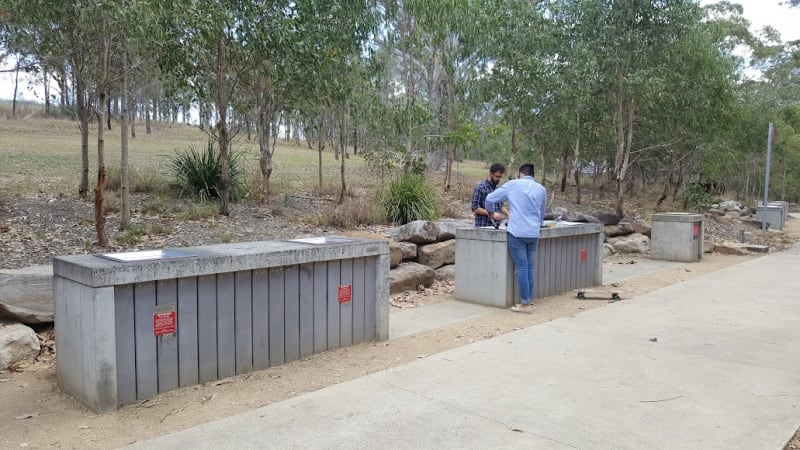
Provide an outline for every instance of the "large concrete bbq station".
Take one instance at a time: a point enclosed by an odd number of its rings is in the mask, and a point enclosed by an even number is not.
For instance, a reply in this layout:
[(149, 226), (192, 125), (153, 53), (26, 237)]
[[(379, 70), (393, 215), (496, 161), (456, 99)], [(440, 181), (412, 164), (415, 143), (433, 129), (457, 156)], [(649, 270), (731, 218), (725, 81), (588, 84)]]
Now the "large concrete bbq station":
[[(542, 229), (535, 258), (534, 273), (535, 281), (534, 298), (540, 298), (576, 289), (602, 285), (604, 228), (602, 224), (546, 221)], [(513, 264), (507, 248), (507, 231), (502, 228), (484, 227), (482, 228), (458, 229), (456, 235), (456, 260), (455, 299), (464, 301), (499, 307), (509, 307), (520, 299)]]
[(324, 237), (286, 241), (265, 241), (113, 254), (61, 256), (54, 259), (55, 328), (58, 336), (57, 373), (59, 386), (96, 412), (104, 412), (181, 387), (206, 382), (277, 365), (335, 348), (389, 338), (389, 247), (386, 241), (336, 237)]

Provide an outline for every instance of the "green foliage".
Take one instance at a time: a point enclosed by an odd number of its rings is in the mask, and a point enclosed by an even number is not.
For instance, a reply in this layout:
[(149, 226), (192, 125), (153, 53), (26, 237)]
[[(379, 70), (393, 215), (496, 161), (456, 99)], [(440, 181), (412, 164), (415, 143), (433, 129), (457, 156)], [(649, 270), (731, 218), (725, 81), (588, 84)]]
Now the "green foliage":
[(185, 221), (198, 220), (209, 218), (215, 216), (217, 212), (216, 206), (212, 203), (203, 203), (199, 204), (192, 204), (179, 210), (175, 215), (177, 219)]
[(439, 217), (438, 197), (436, 193), (423, 176), (412, 174), (405, 174), (391, 181), (381, 200), (381, 204), (388, 222), (396, 224), (404, 224), (416, 220), (432, 220)]
[[(202, 151), (191, 145), (185, 149), (176, 149), (174, 158), (168, 162), (168, 166), (173, 175), (177, 178), (178, 185), (182, 191), (196, 196), (202, 200), (221, 198), (221, 167), (219, 150), (213, 141), (208, 141), (206, 148)], [(248, 186), (242, 153), (232, 151), (229, 155), (230, 191), (230, 197), (233, 202), (242, 199), (247, 192)]]
[(676, 198), (678, 201), (682, 202), (684, 209), (691, 208), (699, 211), (707, 209), (714, 203), (714, 199), (708, 191), (702, 186), (698, 184), (690, 184), (681, 191)]
[(124, 232), (116, 238), (116, 241), (121, 244), (131, 246), (138, 244), (141, 240), (142, 237), (146, 235), (146, 230), (144, 226), (139, 224), (131, 224)]

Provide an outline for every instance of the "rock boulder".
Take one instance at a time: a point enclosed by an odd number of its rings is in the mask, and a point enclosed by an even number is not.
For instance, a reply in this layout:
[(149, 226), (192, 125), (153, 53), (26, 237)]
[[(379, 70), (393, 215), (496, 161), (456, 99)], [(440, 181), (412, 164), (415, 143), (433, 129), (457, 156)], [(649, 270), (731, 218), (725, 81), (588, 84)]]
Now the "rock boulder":
[(455, 264), (455, 240), (451, 240), (418, 247), (418, 252), (417, 261), (421, 264), (426, 265), (434, 269), (447, 264)]
[(390, 271), (390, 293), (393, 294), (409, 290), (416, 290), (418, 286), (430, 287), (433, 283), (435, 278), (435, 272), (431, 267), (413, 262), (401, 263), (398, 267)]
[(399, 227), (395, 236), (392, 236), (398, 241), (404, 241), (419, 244), (423, 244), (436, 242), (439, 234), (439, 230), (437, 224), (433, 222), (419, 220), (421, 221), (413, 221)]
[(37, 356), (40, 351), (40, 345), (39, 340), (35, 332), (30, 328), (25, 325), (17, 323), (0, 321), (0, 370), (4, 370), (11, 365), (25, 359)]

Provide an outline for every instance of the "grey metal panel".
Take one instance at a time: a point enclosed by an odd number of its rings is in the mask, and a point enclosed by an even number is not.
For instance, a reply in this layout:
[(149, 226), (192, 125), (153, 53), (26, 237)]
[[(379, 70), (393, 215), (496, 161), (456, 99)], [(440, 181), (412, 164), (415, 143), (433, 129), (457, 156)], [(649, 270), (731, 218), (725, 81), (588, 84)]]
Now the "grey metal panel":
[(136, 401), (136, 367), (135, 354), (136, 356), (134, 321), (134, 298), (133, 285), (115, 286), (115, 336), (117, 371), (117, 400), (119, 405), (132, 403)]
[(284, 319), (285, 315), (284, 292), (284, 267), (269, 269), (269, 365), (273, 366), (282, 364), (285, 360), (284, 333)]
[(235, 291), (234, 298), (234, 308), (235, 316), (234, 320), (235, 328), (235, 370), (237, 374), (247, 373), (253, 370), (253, 342), (252, 305), (251, 278), (251, 271), (241, 271), (234, 274), (234, 287)]
[(365, 258), (358, 258), (353, 260), (353, 277), (352, 308), (353, 312), (352, 319), (352, 344), (358, 344), (364, 342), (365, 338)]
[[(353, 344), (353, 304), (352, 300), (340, 304), (340, 345), (344, 347)], [(341, 277), (340, 286), (353, 285), (353, 259), (341, 260)], [(337, 302), (338, 300), (338, 291), (337, 293)]]
[[(157, 336), (158, 385), (159, 394), (165, 392), (176, 389), (179, 385), (178, 368), (178, 339), (176, 334)], [(163, 306), (170, 305), (174, 308), (177, 308), (177, 281), (175, 279), (157, 281), (156, 292), (156, 305)]]
[(314, 292), (313, 305), (313, 349), (314, 353), (324, 352), (327, 348), (327, 344), (328, 306), (327, 302), (328, 286), (328, 262), (317, 262), (313, 264), (314, 275), (313, 273)]
[(561, 273), (561, 281), (559, 284), (559, 289), (558, 293), (562, 293), (568, 290), (570, 286), (571, 286), (576, 275), (575, 271), (576, 269), (576, 262), (579, 258), (579, 244), (577, 239), (574, 235), (567, 238), (568, 246), (566, 253), (562, 255), (564, 259), (565, 266)]
[(135, 326), (137, 399), (145, 399), (158, 394), (158, 378), (157, 361), (156, 338), (153, 332), (153, 315), (156, 302), (156, 282), (136, 283), (134, 289), (134, 318)]
[(327, 286), (327, 338), (328, 350), (340, 347), (340, 306), (338, 302), (338, 288), (341, 278), (341, 266), (340, 261), (328, 261)]
[(370, 257), (365, 259), (365, 314), (365, 321), (364, 326), (365, 332), (364, 339), (370, 341), (377, 339), (377, 304), (378, 300), (376, 297), (377, 294), (376, 287), (378, 257)]
[(235, 326), (235, 284), (234, 273), (222, 273), (217, 275), (217, 344), (218, 378), (222, 379), (236, 374), (236, 355)]
[(217, 360), (217, 325), (216, 280), (216, 276), (212, 275), (198, 276), (198, 348), (199, 382), (206, 382), (218, 379)]
[(253, 367), (258, 370), (269, 367), (269, 270), (265, 269), (260, 269), (252, 271), (252, 298), (253, 330), (252, 334), (253, 340)]
[(178, 354), (179, 380), (179, 386), (187, 386), (197, 384), (199, 380), (198, 335), (198, 300), (197, 277), (187, 277), (178, 279), (177, 320)]
[(299, 350), (299, 357), (302, 358), (308, 357), (314, 353), (314, 307), (315, 289), (314, 270), (314, 264), (303, 264), (299, 266), (299, 337), (300, 341)]
[(300, 301), (299, 270), (297, 265), (293, 265), (285, 267), (284, 274), (284, 348), (284, 358), (285, 362), (293, 361), (299, 359), (300, 349)]

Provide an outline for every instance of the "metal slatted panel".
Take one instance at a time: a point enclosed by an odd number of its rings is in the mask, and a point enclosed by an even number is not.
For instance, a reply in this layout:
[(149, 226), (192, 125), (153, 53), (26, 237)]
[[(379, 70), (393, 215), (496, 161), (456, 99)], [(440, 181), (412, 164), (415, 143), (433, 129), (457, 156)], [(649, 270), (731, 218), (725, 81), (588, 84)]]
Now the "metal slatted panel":
[(314, 353), (314, 300), (316, 292), (316, 285), (314, 282), (314, 264), (302, 264), (299, 268), (299, 285), (300, 289), (299, 308), (300, 312), (299, 323), (299, 357), (302, 358), (308, 357)]
[[(115, 304), (118, 404), (130, 403), (179, 387), (213, 380), (272, 366), (329, 349), (376, 339), (376, 276), (379, 258), (369, 257), (185, 278), (115, 287)], [(175, 335), (153, 336), (153, 314), (157, 307), (173, 306), (177, 313), (177, 329)], [(352, 300), (340, 304), (338, 300), (339, 285), (352, 285)]]
[(284, 271), (284, 303), (285, 307), (284, 324), (284, 340), (285, 362), (293, 361), (298, 359), (300, 354), (300, 300), (299, 269), (297, 265), (287, 266)]
[(328, 350), (340, 347), (340, 306), (338, 302), (338, 289), (341, 279), (340, 261), (328, 261), (327, 286), (327, 338)]
[[(340, 303), (340, 347), (352, 345), (353, 341), (353, 300)], [(353, 260), (341, 260), (341, 275), (340, 286), (353, 286)], [(338, 301), (338, 286), (337, 288), (337, 303)]]
[(328, 262), (317, 262), (313, 264), (314, 275), (313, 286), (314, 293), (313, 304), (313, 346), (315, 353), (324, 352), (328, 347), (327, 341), (328, 307), (327, 297), (328, 289)]
[(378, 258), (372, 257), (365, 259), (365, 321), (364, 325), (365, 333), (365, 340), (370, 341), (376, 339), (377, 335), (376, 312), (377, 305), (376, 290), (376, 278)]
[(252, 271), (235, 272), (234, 278), (235, 338), (235, 370), (236, 374), (240, 374), (249, 372), (253, 370), (253, 340), (252, 287)]
[(179, 386), (187, 386), (197, 384), (199, 380), (198, 339), (198, 313), (197, 276), (178, 279), (177, 320), (179, 325), (177, 328), (179, 368)]
[(218, 379), (217, 362), (217, 328), (216, 275), (198, 276), (198, 315), (197, 319), (198, 333), (198, 347), (199, 381), (203, 382), (212, 381)]
[(220, 379), (232, 376), (236, 374), (236, 355), (235, 322), (235, 281), (233, 273), (223, 273), (217, 275), (217, 345), (218, 376)]
[(276, 366), (284, 363), (285, 357), (285, 350), (284, 341), (285, 337), (284, 326), (285, 311), (284, 298), (284, 267), (270, 269), (269, 274), (269, 362), (270, 366)]
[(137, 398), (142, 399), (152, 397), (158, 393), (158, 378), (157, 361), (156, 338), (153, 333), (153, 314), (156, 302), (156, 291), (155, 282), (134, 284), (134, 311), (135, 333), (136, 388)]
[(254, 369), (266, 369), (269, 365), (269, 271), (266, 269), (253, 270), (252, 277), (252, 323), (253, 329), (252, 333), (253, 341), (253, 363)]
[(353, 259), (353, 279), (352, 302), (352, 309), (353, 313), (352, 318), (352, 344), (358, 344), (364, 342), (365, 337), (365, 258)]
[[(157, 344), (158, 388), (159, 393), (165, 392), (176, 389), (179, 385), (178, 366), (178, 339), (176, 334), (169, 334), (156, 337)], [(156, 285), (156, 305), (165, 307), (175, 310), (177, 307), (177, 281), (174, 279), (158, 281)]]

